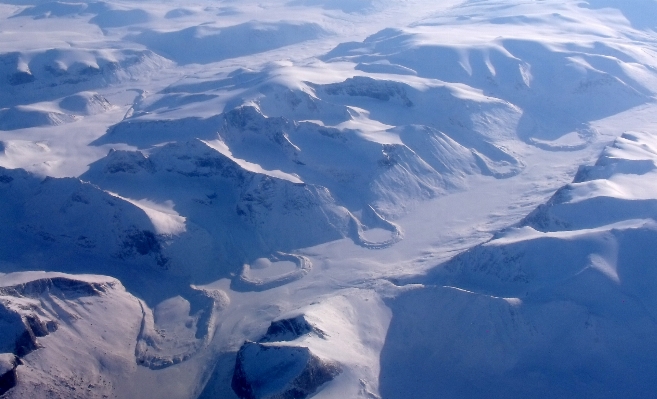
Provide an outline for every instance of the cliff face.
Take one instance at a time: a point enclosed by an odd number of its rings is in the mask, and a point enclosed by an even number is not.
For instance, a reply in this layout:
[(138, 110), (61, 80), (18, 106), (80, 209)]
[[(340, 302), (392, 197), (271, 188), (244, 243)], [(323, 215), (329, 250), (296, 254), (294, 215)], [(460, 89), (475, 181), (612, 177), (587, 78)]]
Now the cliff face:
[(247, 342), (238, 351), (231, 387), (241, 399), (279, 399), (306, 398), (314, 393), (325, 383), (330, 381), (341, 372), (339, 365), (322, 360), (313, 354), (308, 348), (298, 347), (269, 345)]
[[(49, 391), (51, 396), (68, 395), (72, 397), (101, 397), (111, 392), (112, 388), (107, 386), (107, 381), (92, 391), (87, 391), (87, 386), (98, 384), (98, 365), (94, 363), (114, 345), (114, 354), (106, 358), (109, 364), (120, 365), (122, 360), (118, 361), (127, 349), (134, 346), (132, 335), (135, 331), (135, 306), (139, 306), (137, 300), (126, 292), (117, 280), (100, 276), (74, 276), (57, 273), (32, 272), (3, 275), (3, 282), (0, 286), (0, 312), (2, 316), (0, 358), (0, 387), (8, 398), (27, 396), (42, 397)], [(76, 358), (76, 364), (68, 364), (66, 358)], [(124, 346), (118, 345), (115, 339), (124, 340)], [(111, 339), (106, 338), (108, 333), (117, 334)], [(59, 372), (55, 374), (48, 371), (56, 367)]]

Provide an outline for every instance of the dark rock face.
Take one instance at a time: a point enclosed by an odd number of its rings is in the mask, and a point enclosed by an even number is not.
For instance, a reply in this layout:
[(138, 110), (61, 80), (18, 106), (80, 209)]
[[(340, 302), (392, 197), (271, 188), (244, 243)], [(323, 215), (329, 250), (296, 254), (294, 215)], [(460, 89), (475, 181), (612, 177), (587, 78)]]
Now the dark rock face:
[(152, 255), (155, 257), (157, 265), (164, 268), (168, 265), (169, 259), (162, 254), (162, 247), (159, 239), (153, 232), (146, 230), (132, 231), (128, 234), (123, 243), (123, 248), (125, 251), (125, 255), (129, 256), (135, 253), (143, 256), (146, 255)]
[(160, 244), (155, 234), (149, 231), (143, 230), (145, 231), (140, 231), (130, 234), (126, 243), (128, 245), (134, 248), (136, 252), (142, 255), (148, 254), (152, 252), (160, 252)]
[(24, 356), (34, 350), (38, 349), (40, 346), (37, 341), (37, 337), (44, 337), (57, 330), (58, 326), (56, 322), (49, 320), (44, 322), (35, 315), (28, 315), (24, 317), (23, 322), (25, 326), (25, 330), (17, 339), (14, 353), (18, 356)]
[(24, 357), (31, 352), (39, 348), (39, 345), (36, 339), (36, 336), (29, 326), (25, 326), (25, 330), (19, 335), (15, 342), (14, 354), (20, 357)]
[(31, 329), (28, 333), (29, 326), (26, 326), (20, 314), (3, 301), (0, 304), (0, 353), (13, 353), (20, 352), (24, 354), (28, 353), (35, 348), (36, 340), (33, 333), (30, 335)]
[(272, 322), (265, 335), (259, 342), (271, 342), (290, 341), (307, 334), (314, 334), (322, 338), (325, 338), (325, 333), (321, 330), (307, 321), (304, 315), (299, 315), (299, 316), (292, 318), (274, 321)]
[(57, 323), (53, 321), (44, 321), (34, 314), (29, 314), (23, 317), (16, 311), (0, 303), (0, 328), (2, 331), (0, 338), (3, 342), (0, 346), (0, 351), (9, 351), (20, 357), (22, 357), (41, 347), (37, 341), (37, 337), (42, 337), (46, 336), (57, 329)]
[(15, 368), (0, 376), (0, 395), (4, 394), (4, 393), (15, 386), (17, 381), (16, 372)]
[(17, 382), (17, 378), (16, 367), (20, 364), (20, 360), (12, 354), (0, 354), (0, 395), (2, 395), (15, 386)]
[(84, 296), (97, 296), (105, 292), (112, 287), (113, 283), (101, 283), (80, 281), (64, 277), (54, 277), (35, 280), (14, 286), (0, 287), (0, 295), (36, 297), (46, 292), (67, 298), (68, 299), (73, 299)]
[(322, 86), (325, 92), (329, 95), (344, 95), (362, 97), (367, 97), (383, 101), (389, 101), (396, 98), (403, 104), (408, 107), (412, 107), (413, 103), (408, 97), (402, 84), (386, 81), (381, 81), (366, 77), (359, 76), (348, 79), (341, 83), (329, 84)]
[(105, 172), (109, 174), (124, 173), (136, 174), (143, 170), (149, 173), (154, 173), (154, 166), (152, 162), (149, 158), (145, 157), (143, 153), (139, 151), (124, 151), (110, 150), (110, 151), (106, 159)]
[[(37, 298), (44, 294), (67, 299), (75, 299), (87, 296), (96, 296), (100, 295), (112, 286), (112, 282), (94, 283), (70, 279), (63, 277), (54, 277), (30, 281), (26, 283), (4, 287), (0, 287), (0, 334), (0, 353), (11, 353), (20, 358), (41, 347), (36, 338), (44, 337), (57, 330), (58, 326), (57, 322), (50, 320), (45, 320), (34, 312), (36, 308), (27, 308), (22, 304), (13, 303), (12, 298)], [(4, 362), (0, 354), (0, 363)], [(10, 380), (10, 375), (5, 378)]]
[(18, 380), (16, 367), (21, 364), (21, 358), (42, 347), (38, 341), (38, 337), (44, 337), (54, 332), (59, 328), (57, 322), (46, 318), (47, 314), (39, 310), (38, 302), (26, 301), (27, 298), (38, 301), (39, 297), (46, 296), (69, 300), (84, 297), (99, 296), (106, 292), (116, 284), (114, 281), (92, 282), (77, 280), (65, 277), (51, 277), (34, 280), (11, 286), (0, 287), (0, 398), (17, 384)]
[(2, 303), (0, 303), (0, 333), (0, 352), (10, 352), (21, 357), (39, 348), (37, 337), (43, 337), (50, 333), (49, 328), (52, 330), (56, 329), (56, 323), (50, 321), (46, 322), (42, 321), (38, 316), (32, 314), (22, 317), (18, 312)]
[(42, 337), (47, 336), (51, 332), (57, 330), (57, 323), (53, 321), (44, 322), (34, 315), (29, 315), (25, 317), (25, 322), (30, 328), (36, 337)]
[(267, 345), (251, 342), (246, 342), (238, 352), (231, 386), (236, 394), (243, 399), (301, 399), (306, 398), (315, 393), (320, 386), (336, 377), (341, 371), (339, 364), (320, 359), (307, 348), (303, 347)]
[(35, 78), (31, 73), (27, 72), (23, 72), (19, 71), (9, 76), (8, 79), (10, 85), (15, 86), (33, 82)]

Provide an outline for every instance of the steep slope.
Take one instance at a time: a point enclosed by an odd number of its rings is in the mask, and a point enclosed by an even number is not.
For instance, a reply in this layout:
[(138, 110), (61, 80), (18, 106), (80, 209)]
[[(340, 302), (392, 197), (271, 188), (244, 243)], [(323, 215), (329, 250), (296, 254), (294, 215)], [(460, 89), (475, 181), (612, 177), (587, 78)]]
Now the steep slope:
[(627, 220), (654, 219), (657, 215), (655, 205), (656, 194), (653, 187), (645, 182), (650, 181), (656, 169), (655, 160), (657, 153), (657, 143), (652, 135), (639, 132), (626, 132), (611, 145), (605, 149), (595, 165), (581, 167), (572, 183), (560, 189), (547, 204), (541, 206), (525, 218), (522, 224), (543, 232), (591, 229)]
[[(371, 206), (386, 217), (396, 217), (412, 209), (414, 203), (463, 188), (464, 176), (476, 174), (492, 175), (498, 178), (506, 178), (517, 174), (524, 166), (513, 152), (463, 128), (454, 138), (434, 128), (423, 125), (402, 125), (397, 128), (385, 124), (371, 131), (358, 125), (358, 121), (368, 119), (367, 113), (350, 105), (326, 102), (315, 97), (304, 97), (309, 105), (342, 111), (350, 119), (337, 127), (325, 126), (316, 121), (301, 121), (280, 116), (267, 116), (263, 113), (271, 110), (241, 98), (247, 104), (207, 118), (191, 117), (169, 120), (152, 120), (148, 110), (167, 102), (167, 95), (148, 105), (140, 104), (133, 116), (110, 128), (106, 134), (93, 143), (97, 145), (123, 142), (146, 149), (151, 146), (171, 141), (181, 142), (194, 138), (203, 139), (235, 157), (268, 170), (278, 170), (299, 177), (302, 181), (327, 187), (336, 198), (349, 209), (355, 211)], [(284, 88), (267, 85), (273, 99)], [(291, 118), (299, 118), (295, 110), (273, 113), (286, 114)], [(370, 79), (365, 81), (364, 90), (377, 83)], [(328, 114), (318, 111), (316, 117), (321, 119)], [(301, 97), (304, 91), (291, 92)], [(407, 116), (409, 123), (414, 120), (412, 116)], [(426, 121), (431, 126), (440, 124)], [(433, 103), (422, 99), (423, 104)], [(424, 111), (420, 115), (430, 115)]]
[(271, 299), (270, 306), (264, 308), (251, 302), (250, 298), (242, 296), (249, 306), (258, 306), (261, 313), (273, 313), (279, 308), (276, 318), (265, 318), (256, 316), (250, 320), (244, 318), (242, 311), (228, 308), (224, 314), (230, 326), (221, 325), (219, 334), (226, 328), (234, 329), (234, 337), (246, 333), (247, 341), (224, 342), (235, 349), (219, 360), (200, 398), (221, 397), (298, 397), (359, 397), (371, 399), (377, 397), (378, 387), (378, 354), (382, 345), (389, 320), (389, 311), (377, 293), (372, 290), (348, 288), (334, 291), (325, 295), (315, 293), (313, 299), (301, 293), (306, 290), (296, 291), (292, 297), (280, 297), (280, 291), (259, 294)]
[(59, 267), (65, 267), (69, 270), (79, 270), (77, 263), (81, 258), (97, 258), (99, 270), (106, 272), (104, 264), (111, 260), (148, 265), (159, 268), (166, 267), (169, 260), (164, 251), (164, 243), (148, 215), (140, 208), (107, 193), (94, 186), (72, 178), (61, 179), (51, 178), (42, 179), (19, 169), (11, 170), (0, 168), (0, 202), (4, 211), (3, 222), (0, 228), (0, 236), (4, 244), (0, 249), (2, 259), (6, 262), (28, 265), (36, 269)]
[[(0, 287), (0, 307), (2, 330), (0, 356), (4, 398), (92, 398), (125, 397), (137, 391), (170, 397), (179, 397), (180, 393), (165, 382), (158, 382), (155, 372), (189, 360), (201, 349), (205, 347), (212, 335), (217, 312), (229, 302), (225, 293), (218, 291), (197, 291), (196, 303), (203, 297), (204, 307), (190, 311), (190, 302), (179, 296), (162, 303), (152, 310), (143, 302), (127, 292), (118, 280), (109, 277), (92, 275), (69, 275), (60, 273), (24, 272), (3, 275)], [(13, 374), (13, 379), (4, 376)]]
[[(125, 291), (117, 280), (100, 276), (71, 276), (58, 273), (17, 273), (3, 276), (0, 295), (2, 299), (3, 325), (3, 351), (8, 351), (20, 359), (15, 370), (16, 375), (15, 384), (3, 397), (10, 398), (30, 397), (37, 398), (54, 397), (87, 398), (115, 397), (120, 389), (119, 382), (114, 376), (125, 375), (135, 368), (134, 359), (135, 338), (139, 330), (140, 312), (139, 301)], [(112, 376), (105, 372), (106, 367), (112, 369), (116, 374)], [(15, 349), (4, 346), (15, 342)]]
[[(95, 163), (82, 177), (125, 197), (153, 204), (167, 204), (174, 213), (184, 215), (190, 234), (201, 234), (206, 246), (202, 257), (198, 257), (194, 270), (202, 275), (214, 275), (223, 271), (234, 270), (243, 264), (279, 251), (288, 252), (292, 250), (347, 237), (362, 245), (375, 245), (362, 237), (363, 224), (345, 208), (336, 203), (329, 190), (321, 186), (303, 183), (297, 176), (276, 170), (265, 170), (261, 166), (238, 159), (218, 143), (195, 140), (181, 143), (171, 143), (155, 149), (146, 157), (142, 152), (113, 151), (105, 158)], [(395, 226), (376, 217), (370, 217), (369, 223), (398, 233)]]

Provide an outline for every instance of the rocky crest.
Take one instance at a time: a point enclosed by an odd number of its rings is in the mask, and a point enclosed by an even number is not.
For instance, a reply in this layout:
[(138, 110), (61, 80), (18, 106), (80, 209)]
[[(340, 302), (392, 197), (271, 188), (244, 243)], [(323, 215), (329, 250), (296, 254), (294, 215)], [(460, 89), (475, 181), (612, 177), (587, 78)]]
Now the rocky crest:
[(325, 361), (314, 355), (307, 347), (279, 346), (250, 342), (246, 342), (238, 353), (233, 377), (231, 385), (235, 393), (242, 399), (301, 399), (306, 398), (315, 393), (320, 386), (336, 377), (341, 371), (339, 365)]

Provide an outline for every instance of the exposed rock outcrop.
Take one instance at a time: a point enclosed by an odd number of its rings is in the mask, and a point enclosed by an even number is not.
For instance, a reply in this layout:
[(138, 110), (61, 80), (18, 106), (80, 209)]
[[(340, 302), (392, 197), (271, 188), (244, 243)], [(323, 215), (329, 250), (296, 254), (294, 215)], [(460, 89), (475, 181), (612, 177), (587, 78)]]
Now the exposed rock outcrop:
[(319, 328), (308, 321), (306, 315), (301, 315), (291, 318), (273, 321), (270, 325), (264, 337), (260, 339), (260, 342), (270, 342), (291, 341), (304, 335), (309, 334), (314, 334), (322, 338), (324, 338), (326, 334)]
[[(58, 347), (58, 340), (72, 338), (65, 333), (68, 327), (78, 328), (80, 320), (86, 316), (89, 305), (97, 301), (102, 302), (111, 295), (114, 290), (122, 288), (120, 282), (109, 277), (85, 275), (78, 278), (58, 273), (34, 272), (22, 272), (3, 275), (0, 281), (0, 397), (80, 397), (75, 395), (63, 396), (55, 395), (51, 389), (43, 396), (34, 394), (34, 373), (43, 372), (40, 368), (49, 362), (48, 351)], [(80, 349), (71, 344), (72, 353)], [(48, 335), (48, 339), (40, 340)], [(62, 376), (62, 381), (68, 377)], [(59, 379), (60, 375), (52, 378)], [(56, 333), (60, 329), (65, 331)]]
[(17, 382), (16, 367), (20, 364), (20, 360), (14, 355), (9, 353), (2, 353), (0, 356), (0, 395), (2, 395), (15, 386)]
[(5, 352), (10, 352), (20, 357), (24, 356), (40, 347), (37, 338), (45, 336), (57, 329), (57, 323), (49, 320), (43, 320), (37, 315), (33, 313), (23, 315), (16, 309), (10, 301), (0, 301), (0, 331), (0, 351)]
[(280, 346), (250, 342), (246, 342), (238, 353), (231, 386), (237, 395), (243, 399), (300, 399), (305, 398), (316, 392), (320, 386), (336, 377), (342, 371), (338, 364), (320, 359), (307, 348), (291, 346)]
[(58, 325), (56, 321), (48, 319), (38, 311), (38, 306), (34, 300), (45, 294), (63, 299), (75, 299), (80, 297), (97, 296), (113, 286), (113, 282), (88, 282), (61, 277), (53, 277), (34, 280), (28, 282), (10, 286), (0, 287), (0, 353), (5, 352), (12, 353), (18, 357), (22, 357), (41, 347), (37, 338), (46, 336), (58, 329)]

